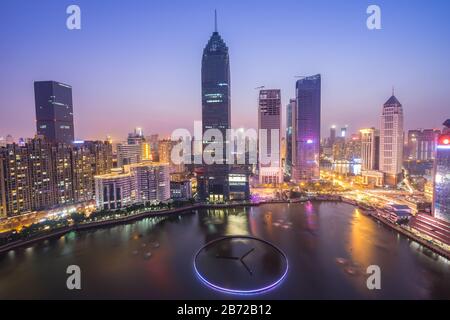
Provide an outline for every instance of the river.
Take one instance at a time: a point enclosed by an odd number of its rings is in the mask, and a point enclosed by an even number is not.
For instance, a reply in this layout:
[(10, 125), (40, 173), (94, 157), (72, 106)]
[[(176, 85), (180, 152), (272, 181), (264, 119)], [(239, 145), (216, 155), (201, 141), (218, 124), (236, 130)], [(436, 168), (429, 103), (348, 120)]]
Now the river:
[[(69, 233), (62, 237), (44, 241), (0, 255), (0, 299), (92, 299), (96, 298), (113, 299), (230, 299), (234, 298), (287, 299), (450, 299), (450, 262), (365, 215), (351, 205), (334, 202), (309, 202), (294, 204), (274, 204), (257, 207), (209, 210), (203, 209), (198, 212), (167, 217), (148, 218), (128, 224), (100, 229)], [(215, 239), (229, 235), (251, 235), (273, 243), (285, 253), (289, 262), (289, 269), (284, 279), (273, 289), (254, 296), (237, 296), (212, 289), (200, 280), (193, 267), (193, 257), (202, 246)], [(81, 290), (68, 290), (66, 286), (66, 270), (69, 265), (78, 265), (81, 269)], [(366, 270), (369, 265), (378, 265), (381, 271), (381, 290), (369, 290), (366, 283), (368, 276)]]

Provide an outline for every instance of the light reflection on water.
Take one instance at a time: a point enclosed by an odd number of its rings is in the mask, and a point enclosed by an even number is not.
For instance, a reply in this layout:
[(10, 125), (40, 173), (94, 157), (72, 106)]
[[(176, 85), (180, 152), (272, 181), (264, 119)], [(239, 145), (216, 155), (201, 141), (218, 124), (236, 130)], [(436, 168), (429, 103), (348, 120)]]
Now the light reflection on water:
[[(201, 246), (224, 235), (252, 235), (272, 242), (283, 250), (288, 256), (290, 270), (285, 280), (276, 289), (256, 297), (280, 299), (325, 298), (337, 299), (356, 298), (368, 299), (383, 298), (433, 298), (450, 299), (450, 263), (397, 233), (377, 223), (350, 205), (339, 203), (322, 203), (308, 202), (303, 204), (277, 204), (258, 207), (223, 210), (199, 210), (198, 214), (189, 214), (164, 218), (151, 218), (129, 224), (102, 229), (70, 233), (63, 237), (39, 243), (29, 248), (12, 251), (0, 257), (0, 299), (13, 298), (82, 298), (205, 299), (230, 297), (219, 292), (213, 291), (200, 282), (193, 272), (193, 256)], [(82, 270), (82, 290), (78, 292), (65, 290), (66, 268), (72, 264), (78, 264)], [(373, 264), (379, 265), (382, 271), (382, 291), (369, 291), (366, 286), (366, 268)]]

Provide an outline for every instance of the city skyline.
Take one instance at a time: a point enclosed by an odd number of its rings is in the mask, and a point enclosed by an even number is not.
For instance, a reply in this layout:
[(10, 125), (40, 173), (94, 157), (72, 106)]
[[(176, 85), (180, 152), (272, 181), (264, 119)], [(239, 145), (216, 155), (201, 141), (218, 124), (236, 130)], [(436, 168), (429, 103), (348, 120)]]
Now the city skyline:
[[(73, 85), (75, 132), (76, 139), (101, 139), (110, 134), (116, 141), (134, 127), (141, 126), (147, 134), (156, 133), (167, 135), (174, 129), (181, 127), (191, 129), (194, 121), (201, 119), (199, 74), (201, 47), (213, 27), (213, 11), (217, 7), (219, 16), (218, 27), (232, 49), (230, 53), (233, 64), (231, 71), (233, 85), (232, 118), (233, 127), (257, 127), (257, 92), (253, 89), (260, 85), (281, 89), (283, 112), (290, 98), (295, 96), (295, 75), (321, 73), (323, 77), (322, 104), (322, 136), (327, 136), (330, 124), (350, 125), (349, 133), (356, 132), (361, 128), (378, 126), (379, 111), (392, 85), (405, 108), (405, 130), (419, 128), (440, 128), (441, 119), (445, 118), (448, 81), (445, 77), (449, 68), (432, 61), (442, 61), (450, 51), (449, 45), (439, 40), (448, 34), (447, 21), (438, 19), (448, 4), (439, 4), (430, 9), (418, 0), (405, 6), (381, 1), (383, 20), (383, 30), (369, 31), (365, 25), (365, 3), (350, 2), (342, 4), (285, 1), (283, 8), (275, 8), (273, 14), (286, 17), (282, 24), (260, 23), (258, 19), (267, 15), (263, 9), (253, 8), (252, 3), (223, 6), (217, 3), (189, 7), (182, 3), (158, 6), (158, 20), (144, 19), (130, 24), (131, 17), (149, 5), (137, 0), (122, 13), (116, 36), (134, 50), (126, 53), (112, 38), (105, 37), (109, 19), (120, 14), (114, 2), (105, 9), (103, 15), (98, 15), (99, 5), (80, 1), (83, 17), (83, 28), (77, 31), (70, 31), (65, 28), (65, 6), (45, 1), (39, 6), (23, 2), (6, 5), (6, 22), (13, 26), (27, 18), (26, 7), (35, 13), (62, 17), (45, 22), (36, 18), (26, 26), (17, 26), (21, 39), (6, 34), (8, 45), (3, 48), (6, 74), (11, 77), (0, 77), (0, 118), (9, 120), (2, 125), (0, 136), (11, 134), (16, 138), (34, 136), (34, 104), (32, 82), (52, 79)], [(292, 28), (289, 10), (299, 11), (298, 25), (308, 24), (318, 27), (313, 37)], [(180, 28), (163, 21), (164, 16), (184, 23), (188, 16), (187, 11), (196, 15), (198, 21)], [(183, 47), (182, 53), (169, 53), (170, 63), (164, 62), (159, 66), (155, 65), (174, 43)], [(44, 32), (61, 50), (53, 55), (46, 46), (49, 42), (44, 37), (39, 44), (33, 38)], [(122, 38), (131, 30), (141, 39), (152, 36), (153, 46)], [(320, 18), (327, 18), (341, 27), (329, 28), (319, 22)], [(261, 40), (266, 37), (274, 38), (273, 48), (262, 47)], [(414, 44), (400, 35), (407, 31), (417, 35)], [(340, 42), (333, 39), (350, 30), (354, 30)], [(118, 64), (119, 59), (133, 59), (124, 67)], [(8, 18), (13, 13), (20, 14), (20, 19), (13, 21)], [(93, 11), (97, 14), (94, 25), (89, 20)], [(434, 110), (432, 114), (424, 112), (431, 103)], [(434, 50), (416, 49), (417, 43)], [(327, 42), (333, 45), (333, 54), (329, 53)], [(423, 19), (410, 19), (418, 14), (423, 14)], [(356, 59), (352, 52), (355, 47), (359, 48)], [(241, 31), (238, 26), (245, 22), (246, 29)], [(376, 68), (378, 61), (383, 61), (383, 68)], [(103, 62), (99, 57), (109, 49)], [(177, 116), (167, 117), (175, 108)], [(149, 28), (158, 26), (158, 35)], [(127, 118), (121, 115), (126, 104)], [(431, 13), (436, 23), (429, 25)], [(393, 43), (397, 45), (394, 53), (390, 48)], [(82, 81), (84, 77), (93, 78), (90, 82)], [(257, 65), (265, 65), (264, 70), (258, 70)], [(435, 79), (424, 83), (423, 77)], [(174, 96), (173, 87), (181, 92)], [(356, 86), (365, 81), (368, 86)], [(300, 19), (306, 13), (312, 16)], [(434, 58), (425, 60), (425, 54)], [(402, 23), (393, 24), (396, 19)], [(44, 53), (50, 56), (44, 60)]]
[[(300, 0), (227, 2), (192, 0), (121, 1), (15, 0), (14, 6), (8, 2), (0, 20), (13, 28), (0, 42), (2, 69), (0, 84), (0, 254), (0, 299), (109, 299), (178, 300), (177, 316), (271, 316), (279, 313), (272, 300), (314, 299), (363, 300), (440, 300), (449, 298), (450, 256), (450, 134), (448, 58), (450, 23), (444, 13), (450, 4), (425, 5), (425, 0), (381, 0), (374, 5), (366, 0)], [(206, 300), (226, 300), (220, 307), (208, 307)], [(202, 299), (201, 307), (181, 300)], [(233, 304), (242, 298), (252, 304)]]

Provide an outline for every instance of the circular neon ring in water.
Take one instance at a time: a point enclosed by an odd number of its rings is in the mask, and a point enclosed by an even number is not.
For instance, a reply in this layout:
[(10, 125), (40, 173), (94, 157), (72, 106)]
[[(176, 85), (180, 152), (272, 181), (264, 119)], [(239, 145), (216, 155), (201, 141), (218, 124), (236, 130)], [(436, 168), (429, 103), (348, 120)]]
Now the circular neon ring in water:
[[(227, 293), (236, 294), (246, 295), (259, 294), (266, 292), (274, 288), (283, 281), (287, 274), (289, 269), (287, 257), (284, 252), (275, 245), (265, 240), (258, 238), (250, 236), (246, 236), (229, 236), (220, 238), (209, 242), (200, 248), (197, 252), (194, 257), (193, 266), (196, 274), (203, 283), (212, 288), (219, 291)], [(286, 267), (281, 277), (272, 283), (266, 286), (259, 288), (248, 290), (242, 290), (222, 287), (215, 284), (209, 281), (204, 277), (202, 276), (197, 267), (197, 258), (203, 249), (215, 243), (228, 239), (239, 239), (241, 238), (255, 240), (261, 242), (270, 246), (280, 253), (286, 262)]]

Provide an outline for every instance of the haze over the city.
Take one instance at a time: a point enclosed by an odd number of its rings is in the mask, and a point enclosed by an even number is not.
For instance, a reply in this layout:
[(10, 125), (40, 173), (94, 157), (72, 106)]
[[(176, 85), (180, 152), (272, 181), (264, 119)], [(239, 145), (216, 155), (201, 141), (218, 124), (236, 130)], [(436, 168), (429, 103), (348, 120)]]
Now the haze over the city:
[(322, 135), (328, 135), (328, 129), (333, 123), (342, 126), (348, 124), (352, 133), (362, 127), (379, 126), (382, 104), (389, 98), (393, 85), (397, 97), (404, 107), (406, 129), (439, 127), (448, 116), (450, 64), (444, 63), (450, 54), (450, 22), (447, 16), (450, 3), (444, 0), (430, 5), (428, 1), (376, 1), (381, 8), (382, 30), (368, 30), (366, 25), (368, 1), (242, 1), (131, 1), (124, 7), (122, 1), (77, 1), (82, 13), (82, 29), (69, 31), (66, 27), (66, 9), (70, 1), (37, 1), (3, 0), (0, 21), (0, 118), (2, 122), (0, 135), (11, 134), (15, 137), (33, 137), (36, 131), (33, 82), (40, 80), (56, 80), (73, 86), (75, 134), (78, 139), (103, 138), (110, 134), (114, 139), (122, 139), (133, 127), (141, 126), (146, 133), (170, 134), (173, 129), (183, 127), (191, 129), (195, 120), (201, 120), (200, 68), (202, 51), (214, 28), (214, 9), (218, 10), (218, 28), (230, 50), (232, 105), (232, 127), (257, 127), (257, 86), (281, 89), (283, 108), (294, 95), (296, 76), (322, 74)]

